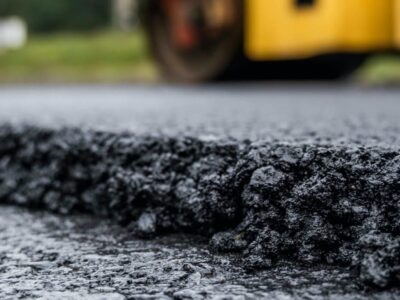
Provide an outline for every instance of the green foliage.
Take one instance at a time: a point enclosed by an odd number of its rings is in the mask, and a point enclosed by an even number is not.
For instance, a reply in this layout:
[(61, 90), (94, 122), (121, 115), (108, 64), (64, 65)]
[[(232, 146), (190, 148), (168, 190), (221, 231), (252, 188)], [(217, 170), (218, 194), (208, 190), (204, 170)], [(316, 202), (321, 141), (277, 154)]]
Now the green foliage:
[(400, 57), (397, 55), (381, 55), (379, 56), (374, 56), (357, 72), (358, 78), (361, 82), (369, 84), (384, 85), (388, 85), (392, 84), (397, 86), (400, 82)]
[(94, 33), (60, 33), (49, 35), (35, 35), (30, 38), (27, 45), (21, 49), (4, 52), (0, 52), (0, 84), (11, 83), (92, 83), (108, 83), (154, 81), (157, 77), (156, 69), (149, 56), (144, 36), (141, 31), (129, 32), (98, 31)]
[(51, 32), (64, 30), (71, 31), (85, 31), (100, 28), (109, 25), (111, 17), (111, 0), (0, 0), (0, 16), (18, 15), (27, 21), (30, 31), (35, 32)]

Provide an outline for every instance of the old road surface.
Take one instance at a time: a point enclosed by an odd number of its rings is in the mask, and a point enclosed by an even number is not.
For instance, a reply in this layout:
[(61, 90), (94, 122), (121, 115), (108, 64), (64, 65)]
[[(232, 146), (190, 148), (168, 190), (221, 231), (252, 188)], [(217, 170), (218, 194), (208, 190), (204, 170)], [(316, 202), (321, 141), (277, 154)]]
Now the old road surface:
[(203, 87), (131, 86), (53, 86), (1, 87), (0, 95), (0, 299), (348, 299), (400, 299), (400, 89), (369, 88), (305, 84), (301, 85), (226, 85)]

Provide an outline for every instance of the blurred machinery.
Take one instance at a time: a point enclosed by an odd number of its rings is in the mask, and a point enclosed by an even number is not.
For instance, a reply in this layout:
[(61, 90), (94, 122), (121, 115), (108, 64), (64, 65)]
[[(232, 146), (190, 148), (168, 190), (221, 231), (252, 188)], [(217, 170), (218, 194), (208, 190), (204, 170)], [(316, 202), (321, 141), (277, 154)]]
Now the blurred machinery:
[(335, 79), (349, 74), (361, 64), (368, 55), (379, 52), (400, 50), (400, 0), (142, 0), (141, 11), (153, 53), (167, 79), (174, 81), (197, 82), (224, 79), (249, 78), (303, 79)]

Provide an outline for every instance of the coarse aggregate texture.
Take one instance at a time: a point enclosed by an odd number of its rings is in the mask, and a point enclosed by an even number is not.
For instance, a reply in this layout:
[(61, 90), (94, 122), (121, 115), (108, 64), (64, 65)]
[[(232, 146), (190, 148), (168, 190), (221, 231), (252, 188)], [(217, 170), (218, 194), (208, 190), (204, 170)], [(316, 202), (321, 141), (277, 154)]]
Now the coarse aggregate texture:
[(211, 248), (219, 252), (240, 253), (247, 268), (271, 268), (289, 261), (311, 266), (316, 264), (352, 267), (359, 280), (365, 284), (382, 288), (400, 285), (400, 197), (399, 193), (400, 173), (400, 152), (392, 149), (300, 144), (250, 143), (235, 141), (203, 141), (191, 138), (164, 138), (68, 129), (53, 131), (35, 127), (2, 126), (0, 130), (0, 140), (4, 141), (0, 147), (0, 201), (35, 208), (45, 208), (59, 213), (88, 212), (110, 217), (131, 228), (137, 236), (150, 237), (167, 233), (189, 233), (211, 236)]
[[(60, 213), (87, 212), (110, 217), (127, 226), (135, 236), (152, 237), (173, 233), (198, 234), (209, 239), (212, 252), (233, 255), (230, 259), (248, 271), (258, 273), (258, 269), (277, 270), (286, 266), (311, 270), (315, 268), (341, 270), (354, 289), (397, 289), (400, 284), (400, 198), (399, 192), (400, 160), (399, 125), (400, 105), (397, 91), (337, 89), (324, 88), (311, 92), (303, 89), (267, 91), (256, 87), (255, 90), (182, 90), (164, 89), (153, 91), (143, 89), (136, 93), (122, 88), (122, 92), (105, 88), (95, 91), (99, 98), (90, 99), (91, 92), (81, 87), (65, 93), (70, 97), (55, 103), (50, 100), (67, 90), (49, 89), (36, 94), (45, 97), (29, 103), (23, 97), (35, 97), (35, 88), (29, 93), (6, 89), (6, 98), (16, 95), (16, 101), (0, 101), (0, 197), (1, 202), (48, 209)], [(127, 99), (129, 95), (141, 96), (142, 100)]]
[(24, 299), (61, 300), (67, 299), (74, 300), (86, 299), (91, 300), (168, 299), (212, 299), (216, 300), (257, 299), (287, 300), (310, 299), (360, 300), (375, 299), (396, 300), (400, 295), (398, 291), (359, 291), (350, 279), (351, 275), (348, 271), (338, 268), (317, 267), (309, 268), (299, 268), (289, 263), (284, 267), (253, 273), (247, 273), (226, 256), (217, 256), (211, 253), (201, 237), (190, 236), (170, 236), (148, 240), (137, 239), (127, 230), (118, 226), (114, 222), (86, 215), (60, 216), (41, 211), (34, 212), (12, 207), (3, 206), (0, 210), (0, 298), (5, 300)]

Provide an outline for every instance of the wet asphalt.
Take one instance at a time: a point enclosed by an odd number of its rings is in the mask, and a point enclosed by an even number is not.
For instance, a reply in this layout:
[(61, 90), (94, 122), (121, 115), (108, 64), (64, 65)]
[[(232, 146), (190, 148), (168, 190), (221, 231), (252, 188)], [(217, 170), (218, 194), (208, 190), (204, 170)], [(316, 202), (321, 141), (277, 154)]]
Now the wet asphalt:
[(33, 208), (35, 212), (4, 206), (1, 211), (0, 285), (2, 298), (87, 299), (275, 299), (364, 299), (395, 299), (399, 296), (400, 268), (399, 178), (400, 174), (400, 89), (315, 84), (293, 85), (254, 84), (199, 87), (136, 86), (2, 87), (0, 94), (0, 202)]
[(232, 258), (225, 255), (217, 255), (210, 253), (206, 243), (197, 237), (176, 235), (150, 240), (137, 239), (128, 231), (112, 222), (86, 215), (78, 215), (65, 217), (44, 212), (34, 212), (12, 207), (3, 207), (0, 211), (0, 253), (1, 257), (0, 290), (1, 299), (17, 299), (76, 300), (80, 299), (101, 300), (152, 299), (269, 299), (275, 300), (316, 299), (342, 299), (346, 300), (383, 299), (398, 299), (400, 293), (393, 291), (354, 291), (354, 287), (350, 282), (351, 275), (346, 270), (334, 268), (304, 268), (282, 267), (254, 274), (245, 272), (238, 266), (232, 263)]

